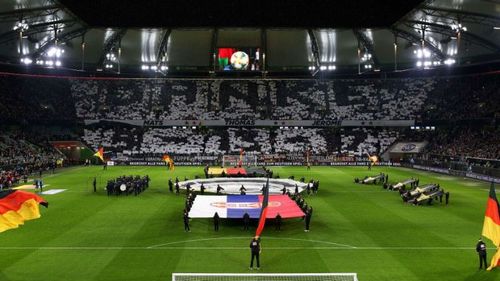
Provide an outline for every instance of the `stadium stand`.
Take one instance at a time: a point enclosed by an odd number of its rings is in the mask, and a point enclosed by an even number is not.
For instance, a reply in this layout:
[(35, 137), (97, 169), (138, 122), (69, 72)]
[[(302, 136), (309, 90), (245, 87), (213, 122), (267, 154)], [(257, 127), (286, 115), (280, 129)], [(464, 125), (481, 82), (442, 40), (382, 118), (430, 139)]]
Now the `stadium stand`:
[(400, 80), (344, 80), (326, 81), (304, 80), (271, 80), (267, 81), (253, 80), (168, 80), (162, 85), (157, 80), (103, 81), (81, 80), (72, 81), (71, 91), (74, 98), (77, 116), (83, 119), (203, 120), (233, 118), (246, 119), (302, 120), (337, 119), (370, 120), (415, 119), (429, 93), (434, 89), (436, 81), (432, 79), (404, 79)]
[[(0, 85), (5, 89), (0, 106), (2, 112), (0, 119), (6, 123), (52, 123), (79, 128), (82, 141), (94, 150), (101, 145), (112, 151), (114, 159), (126, 159), (132, 156), (156, 157), (164, 153), (188, 155), (211, 155), (238, 154), (240, 147), (247, 153), (261, 154), (280, 153), (303, 154), (306, 148), (316, 155), (356, 156), (364, 158), (364, 153), (382, 154), (397, 140), (429, 140), (426, 154), (493, 159), (500, 159), (497, 125), (491, 124), (486, 129), (482, 118), (499, 118), (498, 77), (492, 74), (453, 77), (385, 79), (345, 79), (323, 80), (291, 79), (278, 80), (166, 79), (79, 79), (47, 78), (0, 75)], [(104, 120), (139, 121), (249, 119), (267, 120), (412, 120), (424, 124), (438, 120), (445, 122), (435, 130), (426, 132), (393, 127), (344, 127), (340, 128), (288, 127), (225, 127), (197, 126), (158, 127), (119, 125)], [(4, 151), (3, 163), (19, 163), (30, 157), (17, 152), (15, 160)], [(447, 124), (458, 120), (469, 121), (452, 130)], [(78, 125), (89, 120), (101, 120), (98, 124)]]

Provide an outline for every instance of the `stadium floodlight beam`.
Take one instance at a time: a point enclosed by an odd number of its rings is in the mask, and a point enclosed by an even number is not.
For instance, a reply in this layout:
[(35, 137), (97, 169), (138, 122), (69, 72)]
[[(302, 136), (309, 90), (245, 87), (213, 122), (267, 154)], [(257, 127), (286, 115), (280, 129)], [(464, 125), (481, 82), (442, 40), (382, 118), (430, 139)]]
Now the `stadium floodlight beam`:
[(20, 61), (25, 64), (28, 65), (32, 64), (32, 62), (33, 62), (31, 58), (27, 57), (23, 58), (22, 57)]
[(21, 21), (16, 23), (13, 28), (14, 31), (18, 31), (23, 32), (29, 29), (29, 25), (23, 20)]
[(455, 64), (456, 60), (455, 62), (455, 59), (449, 58), (445, 60), (444, 63), (446, 65), (450, 65)]

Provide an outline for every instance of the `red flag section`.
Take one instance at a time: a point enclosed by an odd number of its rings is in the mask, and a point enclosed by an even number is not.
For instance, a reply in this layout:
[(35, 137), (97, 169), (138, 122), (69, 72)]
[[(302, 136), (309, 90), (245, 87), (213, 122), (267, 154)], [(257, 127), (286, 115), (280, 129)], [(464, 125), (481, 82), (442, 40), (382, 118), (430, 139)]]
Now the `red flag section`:
[[(300, 218), (306, 215), (304, 213), (300, 208), (295, 201), (291, 200), (289, 196), (285, 195), (269, 195), (266, 217), (268, 219), (273, 219), (277, 216), (278, 212), (283, 219), (292, 218)], [(264, 196), (259, 196), (259, 200), (263, 205)]]
[(243, 168), (226, 168), (225, 171), (226, 175), (229, 176), (247, 175), (247, 173), (245, 169)]
[(267, 180), (266, 184), (263, 188), (263, 197), (261, 207), (261, 212), (258, 225), (255, 236), (260, 236), (264, 228), (268, 210), (269, 194), (269, 178), (267, 178)]

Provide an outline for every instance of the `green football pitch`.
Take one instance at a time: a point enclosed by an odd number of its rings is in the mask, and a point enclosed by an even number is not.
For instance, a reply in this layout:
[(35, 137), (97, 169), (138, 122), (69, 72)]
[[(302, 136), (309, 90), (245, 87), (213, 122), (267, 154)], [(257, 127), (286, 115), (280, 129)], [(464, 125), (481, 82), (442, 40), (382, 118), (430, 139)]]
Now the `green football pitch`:
[[(360, 281), (389, 280), (500, 280), (499, 270), (488, 272), (478, 270), (478, 259), (474, 247), (481, 233), (489, 184), (460, 178), (402, 168), (375, 167), (371, 172), (364, 167), (313, 167), (309, 172), (303, 167), (272, 167), (273, 172), (284, 178), (291, 176), (320, 180), (320, 189), (317, 195), (306, 197), (306, 202), (314, 208), (310, 232), (304, 232), (304, 222), (299, 219), (285, 220), (281, 232), (276, 232), (270, 223), (262, 235), (261, 273), (295, 273), (356, 272)], [(192, 219), (190, 233), (184, 232), (182, 218), (185, 196), (168, 193), (167, 178), (203, 176), (203, 167), (176, 167), (175, 172), (166, 171), (164, 167), (110, 167), (104, 172), (101, 167), (73, 167), (43, 177), (48, 189), (67, 189), (63, 193), (43, 196), (50, 204), (48, 209), (41, 207), (42, 218), (28, 222), (19, 228), (0, 233), (0, 280), (63, 280), (67, 281), (86, 280), (169, 280), (173, 272), (234, 273), (250, 273), (249, 267), (250, 251), (248, 245), (255, 228), (255, 223), (249, 232), (243, 231), (240, 222), (223, 221), (219, 232), (214, 232), (211, 220)], [(451, 193), (449, 205), (435, 203), (431, 206), (412, 206), (403, 203), (397, 192), (386, 191), (379, 185), (358, 185), (353, 183), (353, 178), (376, 174), (380, 172), (388, 173), (390, 183), (414, 176), (420, 178), (420, 184), (437, 183)], [(107, 196), (104, 187), (106, 180), (122, 175), (147, 175), (151, 177), (150, 188), (138, 196)], [(98, 176), (99, 188), (98, 193), (92, 193), (91, 178)], [(493, 245), (488, 241), (488, 260), (494, 253)]]

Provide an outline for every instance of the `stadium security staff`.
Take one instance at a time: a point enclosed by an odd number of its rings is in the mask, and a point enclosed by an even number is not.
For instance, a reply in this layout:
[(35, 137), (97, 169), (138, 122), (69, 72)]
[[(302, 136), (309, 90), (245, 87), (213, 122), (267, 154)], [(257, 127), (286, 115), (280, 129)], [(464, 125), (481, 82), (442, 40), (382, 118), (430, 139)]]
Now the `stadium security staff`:
[(312, 216), (312, 212), (311, 210), (307, 210), (305, 213), (305, 230), (303, 231), (308, 232), (309, 232), (310, 222)]
[(220, 191), (225, 189), (223, 188), (219, 185), (217, 185), (216, 194), (216, 195), (220, 195), (221, 194)]
[(189, 218), (187, 210), (185, 210), (183, 219), (184, 223), (184, 229), (186, 232), (190, 232), (189, 222)]
[(179, 195), (180, 193), (180, 187), (178, 181), (175, 183), (175, 189), (176, 195)]
[(275, 218), (275, 230), (277, 231), (281, 231), (281, 227), (282, 219), (281, 214), (280, 216), (279, 212)]
[(482, 268), (484, 262), (484, 268), (487, 269), (487, 255), (486, 246), (482, 239), (480, 238), (476, 246), (476, 252), (478, 253), (480, 262), (479, 269), (483, 269)]
[(255, 236), (251, 241), (250, 245), (251, 251), (251, 257), (250, 270), (253, 270), (253, 264), (255, 258), (256, 260), (257, 266), (257, 270), (260, 270), (260, 258), (261, 248), (259, 236)]
[(244, 230), (248, 230), (249, 229), (250, 217), (248, 213), (246, 211), (244, 215), (243, 214)]
[(169, 189), (170, 193), (173, 193), (173, 183), (172, 179), (169, 179), (168, 182)]
[(217, 212), (214, 214), (213, 221), (214, 225), (214, 229), (217, 233), (219, 229), (219, 224), (220, 218)]

